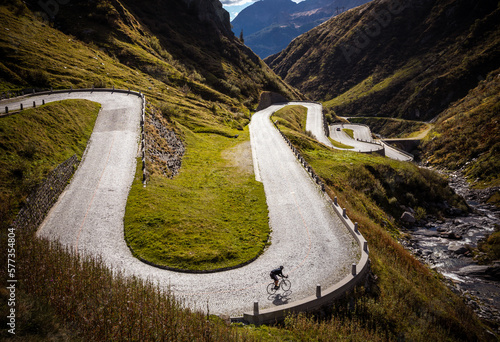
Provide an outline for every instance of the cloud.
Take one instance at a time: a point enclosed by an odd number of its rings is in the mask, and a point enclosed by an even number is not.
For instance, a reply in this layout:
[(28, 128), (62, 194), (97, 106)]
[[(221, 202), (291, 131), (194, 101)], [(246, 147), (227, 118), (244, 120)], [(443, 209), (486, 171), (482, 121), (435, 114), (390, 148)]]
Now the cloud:
[(247, 4), (258, 1), (259, 0), (221, 0), (221, 3), (225, 6), (239, 6)]

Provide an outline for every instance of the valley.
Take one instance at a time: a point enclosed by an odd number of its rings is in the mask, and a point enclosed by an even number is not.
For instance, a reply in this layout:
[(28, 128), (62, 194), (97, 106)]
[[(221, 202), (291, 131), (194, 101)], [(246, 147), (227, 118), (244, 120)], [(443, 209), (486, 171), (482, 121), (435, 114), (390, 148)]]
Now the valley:
[[(11, 111), (0, 117), (0, 213), (0, 242), (6, 247), (15, 229), (16, 264), (15, 332), (24, 340), (126, 340), (315, 341), (336, 339), (382, 341), (405, 340), (496, 341), (499, 330), (497, 303), (498, 218), (499, 68), (498, 6), (488, 1), (372, 1), (368, 2), (312, 1), (288, 5), (302, 9), (290, 25), (308, 27), (305, 19), (323, 18), (279, 52), (262, 61), (247, 45), (247, 33), (232, 32), (229, 17), (218, 0), (173, 0), (168, 2), (115, 0), (79, 2), (0, 1), (0, 103)], [(69, 185), (51, 211), (38, 214), (47, 217), (35, 235), (39, 217), (16, 221), (16, 215), (37, 202), (31, 195), (47, 181), (65, 160), (80, 163)], [(306, 300), (315, 303), (346, 281), (349, 290), (309, 312), (280, 314), (281, 324), (258, 325), (260, 317)], [(292, 282), (292, 289), (271, 296), (266, 293), (270, 270), (282, 263)], [(384, 156), (370, 149), (380, 146), (374, 136), (401, 140), (410, 136), (412, 157), (386, 146)], [(354, 7), (327, 19), (322, 6)], [(280, 1), (266, 0), (255, 3), (254, 9)], [(23, 111), (17, 112), (18, 100), (29, 99)], [(13, 295), (3, 288), (0, 295), (5, 302)], [(2, 306), (3, 327), (10, 308)], [(12, 338), (6, 329), (0, 332), (1, 338)], [(369, 268), (355, 264), (369, 259)], [(38, 94), (46, 90), (43, 106)], [(351, 125), (345, 119), (368, 126)]]

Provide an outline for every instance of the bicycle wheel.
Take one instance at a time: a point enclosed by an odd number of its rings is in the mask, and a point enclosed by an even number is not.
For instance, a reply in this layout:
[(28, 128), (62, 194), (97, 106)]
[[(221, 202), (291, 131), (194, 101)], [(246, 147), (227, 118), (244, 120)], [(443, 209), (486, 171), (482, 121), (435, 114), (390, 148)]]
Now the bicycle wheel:
[(281, 289), (282, 287), (283, 291), (287, 291), (290, 290), (291, 286), (291, 282), (287, 279), (283, 279), (281, 282)]
[(272, 283), (271, 283), (267, 286), (267, 290), (268, 294), (272, 295), (276, 293), (275, 285), (273, 281)]

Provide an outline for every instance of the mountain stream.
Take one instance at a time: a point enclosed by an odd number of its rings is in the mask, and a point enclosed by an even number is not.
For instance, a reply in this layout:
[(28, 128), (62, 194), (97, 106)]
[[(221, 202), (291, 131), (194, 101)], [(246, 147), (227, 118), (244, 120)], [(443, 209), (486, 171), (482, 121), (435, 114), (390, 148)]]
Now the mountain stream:
[(463, 196), (472, 210), (467, 216), (456, 216), (440, 220), (428, 220), (423, 224), (418, 223), (406, 231), (410, 236), (409, 240), (402, 241), (403, 245), (422, 261), (443, 275), (453, 291), (460, 294), (468, 305), (483, 319), (490, 322), (496, 327), (500, 327), (500, 260), (492, 265), (479, 265), (472, 259), (472, 249), (477, 247), (478, 241), (495, 231), (495, 226), (500, 224), (500, 209), (484, 202), (494, 190), (498, 192), (498, 188), (485, 191), (471, 189), (464, 178), (457, 172), (449, 175), (450, 185), (459, 195)]

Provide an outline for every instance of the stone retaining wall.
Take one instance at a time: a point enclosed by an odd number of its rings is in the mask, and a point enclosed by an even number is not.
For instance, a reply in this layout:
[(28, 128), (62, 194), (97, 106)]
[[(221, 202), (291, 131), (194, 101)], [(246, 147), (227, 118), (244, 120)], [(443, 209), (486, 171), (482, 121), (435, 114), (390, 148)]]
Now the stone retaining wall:
[(75, 154), (52, 171), (41, 185), (27, 197), (25, 206), (20, 210), (12, 225), (15, 229), (24, 230), (30, 232), (34, 232), (43, 221), (51, 208), (56, 202), (59, 196), (63, 191), (71, 178), (79, 163), (77, 156)]

